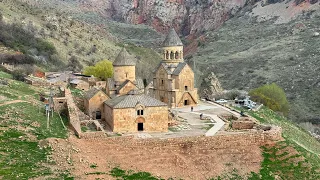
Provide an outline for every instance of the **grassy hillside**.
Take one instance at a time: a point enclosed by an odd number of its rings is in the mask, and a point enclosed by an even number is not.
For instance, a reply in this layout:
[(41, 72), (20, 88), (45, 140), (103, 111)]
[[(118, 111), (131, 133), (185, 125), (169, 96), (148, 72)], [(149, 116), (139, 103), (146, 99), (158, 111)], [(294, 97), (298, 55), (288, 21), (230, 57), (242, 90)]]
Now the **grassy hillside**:
[[(0, 71), (0, 144), (0, 177), (3, 179), (28, 179), (38, 177), (59, 177), (58, 179), (65, 177), (67, 177), (68, 172), (59, 172), (53, 171), (49, 166), (56, 163), (50, 159), (51, 148), (42, 147), (40, 141), (43, 139), (51, 137), (62, 138), (67, 138), (67, 130), (63, 128), (60, 118), (56, 113), (50, 121), (50, 129), (47, 129), (47, 123), (43, 103), (38, 101), (38, 92), (44, 90), (29, 86), (22, 82), (14, 81), (11, 75)], [(67, 119), (63, 116), (63, 123), (67, 124)]]
[[(79, 8), (74, 1), (66, 1), (63, 3), (58, 3), (51, 1), (42, 1), (38, 3), (29, 1), (26, 2), (18, 0), (14, 1), (4, 0), (0, 5), (0, 9), (2, 13), (3, 19), (6, 23), (10, 24), (14, 22), (18, 24), (27, 31), (31, 31), (35, 37), (53, 45), (57, 53), (49, 53), (47, 57), (61, 61), (66, 65), (63, 68), (68, 65), (68, 60), (74, 56), (83, 66), (90, 65), (100, 60), (105, 59), (113, 61), (120, 50), (122, 46), (128, 46), (129, 52), (136, 56), (143, 67), (138, 67), (138, 76), (145, 78), (150, 77), (151, 71), (142, 73), (142, 69), (153, 69), (161, 59), (157, 51), (149, 48), (145, 48), (141, 46), (142, 42), (147, 42), (143, 45), (150, 47), (155, 45), (157, 41), (161, 42), (162, 36), (147, 26), (122, 24), (108, 21), (104, 19), (97, 14), (93, 13), (89, 14), (81, 11), (75, 11)], [(34, 57), (39, 55), (39, 51), (36, 47), (32, 47), (25, 51)], [(67, 7), (71, 7), (69, 11), (64, 11)], [(60, 66), (55, 69), (61, 69)], [(23, 51), (18, 48), (17, 50)]]
[(260, 86), (264, 84), (274, 82), (281, 86), (285, 91), (291, 104), (291, 110), (289, 114), (290, 119), (298, 121), (306, 121), (320, 117), (320, 95), (318, 90), (320, 86), (319, 80), (320, 54), (320, 45), (319, 36), (313, 36), (314, 32), (317, 32), (320, 24), (318, 11), (307, 12), (296, 19), (286, 24), (274, 24), (275, 19), (259, 22), (253, 17), (248, 14), (252, 11), (248, 8), (238, 13), (238, 15), (230, 19), (218, 30), (214, 32), (206, 32), (205, 37), (206, 41), (200, 44), (198, 52), (188, 59), (196, 62), (198, 81), (198, 86), (201, 82), (202, 78), (206, 76), (209, 72), (214, 71), (225, 89), (240, 89), (249, 90)]

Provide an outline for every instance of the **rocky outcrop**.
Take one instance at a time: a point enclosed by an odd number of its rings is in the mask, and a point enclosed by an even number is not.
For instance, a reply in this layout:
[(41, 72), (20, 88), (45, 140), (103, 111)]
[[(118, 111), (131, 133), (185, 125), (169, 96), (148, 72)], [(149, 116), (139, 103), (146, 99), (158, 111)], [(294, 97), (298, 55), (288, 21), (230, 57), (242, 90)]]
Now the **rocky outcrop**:
[(151, 26), (159, 32), (167, 32), (170, 26), (174, 26), (178, 31), (184, 35), (199, 33), (205, 30), (210, 30), (215, 29), (219, 26), (246, 4), (246, 0), (220, 0), (222, 1), (214, 0), (116, 0), (87, 0), (82, 2), (82, 6), (85, 10), (98, 12), (104, 16), (110, 19), (127, 23), (136, 24), (146, 24)]
[(222, 93), (223, 89), (218, 79), (214, 73), (212, 71), (208, 76), (207, 78), (203, 79), (203, 81), (201, 85), (202, 90), (201, 91), (201, 96), (209, 99), (213, 99), (212, 97), (217, 94), (218, 94)]

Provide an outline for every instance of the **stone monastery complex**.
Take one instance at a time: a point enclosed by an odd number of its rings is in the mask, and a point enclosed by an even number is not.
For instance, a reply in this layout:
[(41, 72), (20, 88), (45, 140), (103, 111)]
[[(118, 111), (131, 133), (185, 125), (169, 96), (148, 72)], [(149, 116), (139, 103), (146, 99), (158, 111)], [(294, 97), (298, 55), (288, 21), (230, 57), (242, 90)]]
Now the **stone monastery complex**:
[(198, 99), (197, 90), (194, 86), (194, 74), (191, 68), (183, 60), (183, 44), (173, 28), (170, 31), (163, 44), (163, 60), (155, 70), (152, 84), (146, 90), (141, 78), (136, 77), (135, 72), (136, 59), (127, 52), (125, 48), (122, 49), (113, 63), (113, 78), (108, 78), (106, 84), (106, 93), (95, 87), (91, 88), (86, 92), (84, 105), (86, 114), (93, 119), (104, 119), (113, 132), (135, 132), (139, 131), (156, 132), (166, 132), (168, 129), (168, 107), (179, 107), (191, 105), (196, 105)]

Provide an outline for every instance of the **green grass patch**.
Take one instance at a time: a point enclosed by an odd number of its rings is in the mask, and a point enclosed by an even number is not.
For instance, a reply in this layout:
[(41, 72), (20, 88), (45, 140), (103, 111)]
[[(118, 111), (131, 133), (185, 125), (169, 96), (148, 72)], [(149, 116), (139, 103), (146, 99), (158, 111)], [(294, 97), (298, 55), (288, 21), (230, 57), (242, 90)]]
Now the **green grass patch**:
[(83, 97), (84, 96), (84, 92), (82, 90), (74, 88), (70, 88), (70, 90), (73, 96), (78, 97)]
[[(40, 108), (25, 102), (20, 102), (22, 103), (8, 104), (10, 105), (0, 106), (0, 114), (8, 113), (10, 119), (4, 123), (5, 126), (18, 125), (18, 124), (23, 127), (28, 127), (32, 128), (31, 133), (37, 136), (38, 139), (44, 139), (50, 137), (63, 138), (67, 138), (67, 130), (65, 130), (61, 122), (59, 115), (56, 113), (54, 113), (53, 118), (50, 114), (50, 120), (49, 129), (47, 129), (47, 120), (43, 106)], [(68, 121), (66, 117), (62, 117), (65, 125)], [(19, 122), (17, 125), (17, 119)]]
[[(262, 147), (263, 151), (263, 155), (264, 159), (261, 165), (262, 166), (259, 175), (257, 174), (253, 177), (248, 179), (257, 179), (256, 177), (260, 177), (258, 179), (274, 179), (277, 177), (281, 179), (308, 179), (315, 180), (320, 179), (320, 166), (319, 161), (315, 161), (314, 156), (304, 149), (298, 146), (294, 142), (286, 141), (278, 142), (275, 146), (269, 147)], [(290, 155), (288, 152), (279, 152), (287, 147), (293, 147), (299, 153)]]
[(306, 131), (302, 128), (296, 125), (285, 117), (278, 114), (271, 110), (266, 107), (262, 107), (258, 112), (243, 110), (245, 113), (255, 118), (261, 122), (261, 123), (270, 124), (276, 125), (281, 127), (283, 132), (283, 137), (290, 141), (294, 142), (304, 147), (310, 151), (316, 154), (320, 154), (320, 142), (319, 142), (314, 138)]
[(33, 87), (29, 85), (24, 83), (24, 82), (17, 81), (11, 80), (13, 81), (9, 81), (9, 84), (5, 86), (0, 86), (0, 95), (4, 96), (11, 99), (19, 99), (19, 97), (22, 98), (25, 96), (30, 96), (34, 97), (34, 94), (37, 92), (31, 88)]
[(4, 78), (11, 79), (13, 78), (11, 74), (1, 71), (0, 72), (0, 78)]
[(8, 129), (8, 130), (0, 132), (0, 140), (1, 144), (0, 149), (0, 174), (3, 179), (29, 179), (35, 177), (51, 174), (49, 168), (43, 166), (42, 163), (46, 162), (47, 156), (50, 152), (50, 149), (40, 149), (37, 142), (33, 142), (17, 139), (21, 136), (24, 136), (24, 134), (14, 129)]
[(133, 172), (132, 170), (128, 170), (128, 171), (120, 169), (119, 167), (115, 167), (110, 171), (110, 175), (117, 178), (117, 179), (130, 180), (159, 180), (159, 178), (153, 177), (150, 173), (146, 172)]
[(173, 127), (168, 127), (168, 130), (172, 132), (179, 132), (179, 130), (177, 128)]

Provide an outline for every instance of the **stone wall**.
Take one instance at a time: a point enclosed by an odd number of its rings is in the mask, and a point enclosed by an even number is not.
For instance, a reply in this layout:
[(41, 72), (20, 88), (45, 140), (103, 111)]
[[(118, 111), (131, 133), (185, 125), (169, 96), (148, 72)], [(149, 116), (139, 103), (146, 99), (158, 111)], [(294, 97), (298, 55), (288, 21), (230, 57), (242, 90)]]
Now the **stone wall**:
[(131, 81), (127, 83), (118, 91), (119, 96), (120, 95), (121, 97), (121, 95), (125, 95), (129, 93), (128, 92), (137, 88), (135, 84), (134, 85)]
[(113, 132), (114, 123), (113, 118), (113, 109), (107, 105), (104, 105), (104, 118), (107, 124), (110, 128)]
[(54, 109), (55, 111), (60, 113), (61, 112), (67, 108), (67, 99), (64, 97), (54, 97), (53, 99), (54, 105)]
[(90, 117), (93, 119), (96, 119), (96, 112), (99, 111), (101, 112), (101, 118), (105, 117), (104, 116), (104, 110), (103, 106), (104, 102), (105, 101), (109, 99), (110, 98), (101, 91), (100, 91), (90, 99), (89, 100), (87, 99), (84, 100), (85, 113)]
[(253, 121), (235, 120), (237, 121), (232, 121), (232, 129), (238, 129), (236, 130), (247, 129), (253, 129), (254, 125), (254, 122)]
[(79, 137), (81, 136), (81, 130), (80, 121), (78, 113), (78, 108), (75, 103), (72, 96), (70, 89), (65, 88), (65, 97), (67, 101), (68, 114), (69, 120), (69, 124), (73, 130), (74, 130), (76, 135)]
[(114, 66), (113, 69), (114, 67), (114, 72), (113, 77), (114, 75), (114, 80), (119, 82), (123, 82), (128, 79), (128, 80), (132, 81), (132, 82), (136, 80), (135, 75), (135, 66)]
[(256, 145), (261, 146), (278, 141), (284, 140), (283, 139), (281, 134), (283, 130), (279, 127), (273, 126), (271, 130), (267, 131), (261, 131), (243, 132), (228, 134), (220, 134), (213, 136), (193, 136), (176, 138), (162, 139), (155, 138), (143, 139), (137, 139), (132, 136), (116, 137), (110, 137), (105, 139), (106, 143), (113, 143), (122, 144), (126, 146), (131, 146), (143, 148), (150, 148), (150, 146), (159, 148), (164, 147), (183, 147), (187, 149), (194, 146), (203, 147), (213, 147), (217, 149), (224, 149), (228, 148), (232, 146), (245, 146)]
[[(142, 116), (137, 115), (135, 108), (117, 109), (113, 109), (113, 126), (113, 132), (136, 132), (138, 131), (137, 124), (138, 126), (138, 121), (143, 123), (143, 125), (144, 131), (149, 132), (166, 132), (168, 129), (168, 107), (166, 106), (163, 106), (159, 107), (145, 107), (144, 111), (144, 115)], [(108, 120), (106, 121), (108, 122), (112, 122), (112, 121)], [(112, 125), (112, 123), (107, 124)]]

